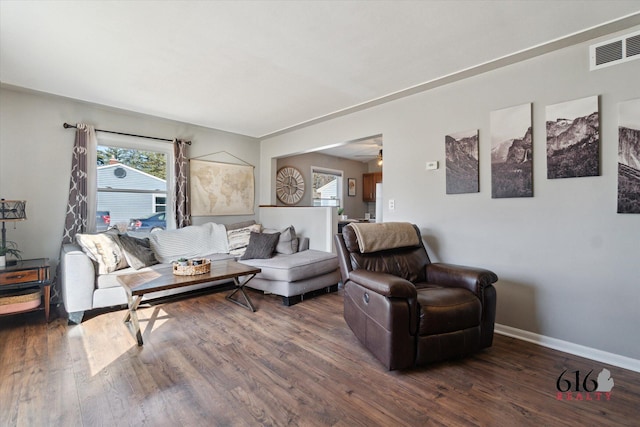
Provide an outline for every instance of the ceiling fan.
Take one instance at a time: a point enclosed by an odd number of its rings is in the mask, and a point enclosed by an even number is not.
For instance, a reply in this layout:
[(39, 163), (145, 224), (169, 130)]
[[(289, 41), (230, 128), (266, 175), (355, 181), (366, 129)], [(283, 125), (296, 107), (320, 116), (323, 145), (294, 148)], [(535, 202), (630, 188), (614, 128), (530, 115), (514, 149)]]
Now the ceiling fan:
[(353, 151), (357, 153), (354, 157), (367, 159), (370, 160), (377, 159), (379, 165), (381, 165), (382, 153), (382, 137), (376, 137), (371, 139), (361, 141), (354, 143), (348, 144)]
[(334, 156), (362, 162), (368, 162), (377, 159), (382, 148), (382, 135), (364, 138), (359, 140), (352, 141), (333, 147), (321, 150), (322, 153)]

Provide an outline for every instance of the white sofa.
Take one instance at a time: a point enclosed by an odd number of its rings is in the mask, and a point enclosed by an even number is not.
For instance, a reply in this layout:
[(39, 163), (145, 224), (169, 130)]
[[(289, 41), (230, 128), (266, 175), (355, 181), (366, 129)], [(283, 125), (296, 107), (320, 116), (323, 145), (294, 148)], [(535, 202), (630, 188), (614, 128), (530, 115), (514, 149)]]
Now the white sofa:
[[(192, 258), (207, 258), (213, 260), (238, 258), (238, 248), (229, 246), (227, 233), (235, 230), (242, 232), (252, 223), (246, 223), (228, 226), (211, 223), (193, 226), (177, 230), (166, 230), (153, 233), (149, 238), (150, 248), (160, 263), (143, 267), (137, 270), (130, 266), (101, 274), (99, 264), (89, 256), (91, 252), (76, 243), (63, 245), (60, 263), (60, 279), (63, 301), (71, 323), (81, 323), (85, 311), (100, 308), (127, 304), (127, 296), (116, 278), (120, 275), (161, 268), (181, 257)], [(310, 240), (294, 235), (297, 251), (290, 253), (277, 253), (270, 259), (239, 259), (240, 262), (261, 268), (260, 272), (246, 286), (283, 297), (283, 305), (293, 305), (306, 297), (337, 290), (340, 278), (337, 257), (332, 253), (308, 249)], [(217, 281), (147, 294), (144, 299), (148, 300), (228, 283), (228, 281)], [(275, 230), (263, 230), (270, 233)]]

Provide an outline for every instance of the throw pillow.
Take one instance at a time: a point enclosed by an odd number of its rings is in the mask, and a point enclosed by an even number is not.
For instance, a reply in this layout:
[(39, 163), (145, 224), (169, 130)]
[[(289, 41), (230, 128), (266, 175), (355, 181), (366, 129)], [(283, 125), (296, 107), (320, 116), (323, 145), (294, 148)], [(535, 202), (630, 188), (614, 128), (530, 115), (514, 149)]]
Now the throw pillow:
[(264, 233), (272, 233), (280, 232), (280, 237), (278, 243), (276, 247), (276, 253), (285, 254), (289, 255), (298, 252), (299, 246), (299, 240), (297, 237), (296, 232), (293, 226), (290, 226), (280, 231), (275, 229), (266, 228), (261, 231)]
[(242, 256), (245, 251), (250, 239), (250, 234), (252, 231), (257, 233), (261, 232), (261, 224), (255, 224), (250, 226), (233, 230), (227, 231), (229, 251), (230, 254), (236, 256)]
[(280, 237), (276, 249), (277, 253), (285, 254), (289, 255), (298, 252), (298, 239), (294, 227), (291, 225), (280, 232)]
[(137, 270), (141, 268), (157, 264), (158, 262), (151, 248), (149, 238), (136, 238), (122, 233), (118, 238), (128, 264), (133, 268)]
[(121, 248), (118, 241), (117, 233), (109, 232), (94, 234), (76, 234), (76, 240), (86, 254), (94, 261), (98, 263), (98, 274), (104, 274), (128, 267), (127, 261)]
[(248, 221), (244, 221), (230, 224), (226, 224), (224, 225), (227, 231), (230, 231), (245, 228), (256, 224), (255, 220), (246, 220)]
[(244, 253), (240, 259), (244, 260), (251, 259), (264, 259), (273, 257), (280, 236), (280, 232), (274, 233), (261, 233), (251, 232), (249, 242)]

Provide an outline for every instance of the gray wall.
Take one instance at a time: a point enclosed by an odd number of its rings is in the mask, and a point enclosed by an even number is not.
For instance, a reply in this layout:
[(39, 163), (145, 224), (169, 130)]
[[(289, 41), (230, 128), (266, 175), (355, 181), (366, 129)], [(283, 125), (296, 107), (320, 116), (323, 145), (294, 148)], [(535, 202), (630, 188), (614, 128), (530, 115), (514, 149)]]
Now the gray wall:
[[(284, 166), (294, 166), (301, 172), (305, 180), (305, 193), (298, 206), (312, 206), (312, 193), (309, 188), (311, 184), (311, 166), (324, 167), (330, 169), (343, 171), (343, 201), (345, 210), (344, 214), (352, 218), (362, 218), (367, 210), (367, 204), (362, 201), (362, 174), (368, 172), (368, 164), (318, 153), (309, 153), (278, 159), (277, 164), (277, 170)], [(357, 186), (356, 197), (349, 197), (347, 191), (347, 178), (356, 178)], [(278, 200), (277, 206), (286, 206)]]
[[(15, 90), (3, 86), (0, 90), (0, 196), (6, 199), (27, 199), (27, 221), (17, 224), (15, 231), (10, 224), (7, 233), (7, 238), (18, 243), (24, 258), (48, 257), (54, 260), (58, 259), (68, 193), (71, 152), (74, 140), (74, 131), (62, 128), (64, 121), (71, 123), (86, 122), (102, 129), (167, 138), (178, 137), (194, 141), (189, 150), (190, 157), (200, 157), (204, 160), (239, 163), (235, 156), (257, 167), (254, 175), (259, 178), (259, 145), (256, 139), (239, 135), (134, 113), (103, 107), (59, 97)], [(209, 221), (225, 223), (256, 218), (258, 211), (258, 198), (256, 194), (255, 209), (256, 215), (233, 217), (223, 216), (194, 218), (194, 223), (199, 224)], [(207, 155), (224, 150), (232, 155), (222, 153)]]
[[(588, 71), (588, 45), (599, 40), (593, 40), (388, 103), (264, 140), (261, 145), (262, 157), (261, 197), (264, 204), (274, 197), (269, 183), (273, 158), (284, 156), (294, 146), (297, 152), (321, 147), (328, 141), (347, 141), (374, 134), (382, 134), (384, 142), (384, 221), (410, 221), (418, 224), (423, 232), (433, 260), (482, 266), (493, 269), (499, 276), (497, 321), (504, 325), (636, 359), (640, 358), (638, 331), (640, 324), (640, 215), (616, 214), (617, 176), (617, 103), (640, 97), (640, 61), (634, 61), (592, 72)], [(601, 177), (546, 180), (545, 106), (592, 95), (600, 95), (601, 131)], [(534, 144), (534, 198), (491, 199), (489, 115), (491, 111), (528, 102), (533, 102)], [(480, 129), (480, 193), (445, 195), (444, 138), (448, 133), (476, 128)], [(425, 171), (425, 162), (434, 160), (441, 162), (439, 170)], [(395, 211), (388, 211), (388, 199), (395, 199)]]

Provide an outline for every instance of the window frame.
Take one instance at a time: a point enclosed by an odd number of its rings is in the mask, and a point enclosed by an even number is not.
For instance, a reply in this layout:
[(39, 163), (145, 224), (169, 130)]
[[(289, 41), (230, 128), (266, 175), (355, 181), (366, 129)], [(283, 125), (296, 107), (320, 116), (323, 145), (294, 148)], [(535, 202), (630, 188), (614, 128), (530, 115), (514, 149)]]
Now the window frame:
[(314, 194), (315, 190), (314, 185), (314, 173), (322, 174), (333, 175), (338, 178), (337, 192), (336, 199), (339, 203), (335, 206), (340, 208), (340, 207), (344, 206), (344, 199), (343, 201), (344, 193), (343, 189), (344, 185), (344, 171), (325, 167), (311, 165), (310, 169), (310, 173), (311, 181), (310, 185), (311, 195), (311, 206), (333, 206), (335, 205), (316, 205), (314, 200), (330, 200), (328, 199), (322, 199), (314, 198)]
[[(166, 202), (165, 206), (166, 224), (167, 229), (176, 229), (175, 216), (175, 209), (174, 205), (171, 201), (175, 190), (174, 153), (172, 144), (159, 141), (152, 142), (135, 137), (115, 134), (105, 134), (97, 133), (97, 140), (96, 155), (97, 153), (97, 147), (103, 146), (110, 147), (162, 153), (166, 156)], [(97, 209), (97, 195), (98, 191), (97, 182), (97, 161), (94, 172), (96, 175), (96, 184), (94, 189), (93, 187), (95, 208)], [(151, 193), (151, 206), (154, 211), (156, 207), (155, 198), (163, 193)]]
[[(153, 213), (157, 213), (164, 212), (166, 213), (167, 206), (170, 205), (166, 202), (169, 198), (169, 194), (157, 193), (153, 193), (152, 196), (152, 207)], [(163, 204), (157, 202), (157, 199), (161, 197), (165, 197), (165, 203)], [(159, 206), (163, 206), (165, 210), (161, 211), (157, 210)]]

